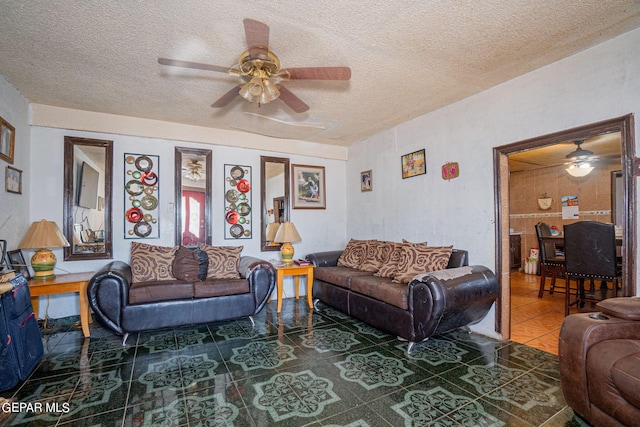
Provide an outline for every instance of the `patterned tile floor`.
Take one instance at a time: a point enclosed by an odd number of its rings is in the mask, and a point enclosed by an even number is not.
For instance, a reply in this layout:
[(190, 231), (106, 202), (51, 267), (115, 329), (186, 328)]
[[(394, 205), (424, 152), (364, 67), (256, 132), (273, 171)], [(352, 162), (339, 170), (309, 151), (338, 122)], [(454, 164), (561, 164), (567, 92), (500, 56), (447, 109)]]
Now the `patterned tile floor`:
[(461, 331), (430, 339), (416, 346), (411, 355), (406, 354), (407, 344), (321, 304), (320, 312), (310, 313), (303, 300), (284, 300), (282, 314), (275, 313), (275, 300), (256, 317), (256, 326), (252, 327), (249, 319), (142, 333), (130, 336), (126, 347), (120, 346), (120, 338), (96, 323), (91, 325), (91, 339), (84, 339), (77, 327), (44, 336), (45, 357), (29, 379), (14, 389), (0, 393), (0, 397), (25, 404), (22, 411), (0, 413), (0, 425), (37, 426), (346, 426), (583, 426), (565, 403), (559, 386), (557, 356), (511, 341), (499, 341)]

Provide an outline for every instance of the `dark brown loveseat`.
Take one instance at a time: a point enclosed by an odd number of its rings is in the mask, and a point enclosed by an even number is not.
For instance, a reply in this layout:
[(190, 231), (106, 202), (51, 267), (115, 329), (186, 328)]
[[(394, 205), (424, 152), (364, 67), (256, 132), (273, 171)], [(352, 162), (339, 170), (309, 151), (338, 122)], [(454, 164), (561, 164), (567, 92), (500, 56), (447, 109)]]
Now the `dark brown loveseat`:
[(337, 265), (343, 251), (322, 252), (308, 255), (307, 259), (316, 265), (313, 288), (314, 305), (320, 301), (379, 329), (409, 341), (408, 352), (410, 353), (415, 343), (422, 341), (433, 335), (440, 334), (478, 322), (485, 317), (498, 294), (498, 284), (495, 276), (488, 268), (481, 266), (468, 266), (468, 251), (453, 249), (443, 270), (430, 272), (416, 276), (407, 283), (397, 283), (390, 277), (377, 277), (374, 272)]
[[(187, 248), (162, 248), (139, 244), (132, 248), (131, 265), (121, 261), (113, 261), (97, 272), (89, 282), (87, 291), (90, 305), (97, 319), (116, 333), (124, 336), (123, 345), (125, 344), (129, 333), (155, 329), (249, 317), (253, 323), (252, 317), (262, 310), (275, 286), (275, 270), (270, 263), (253, 257), (239, 256), (242, 248), (208, 247), (210, 257), (204, 256), (204, 264), (195, 256), (181, 258), (178, 254), (189, 254)], [(145, 252), (145, 256), (139, 257), (135, 254), (136, 247)], [(216, 276), (214, 272), (225, 270), (225, 274)], [(154, 280), (139, 281), (135, 277), (141, 277)], [(152, 278), (147, 274), (160, 274)], [(184, 261), (190, 258), (191, 266)], [(172, 259), (166, 259), (171, 253)], [(148, 256), (156, 252), (155, 256)]]
[(569, 315), (564, 319), (560, 333), (559, 348), (560, 377), (563, 394), (568, 405), (580, 416), (596, 427), (640, 426), (640, 297), (623, 297), (603, 300), (597, 305), (601, 312), (597, 313), (584, 313)]

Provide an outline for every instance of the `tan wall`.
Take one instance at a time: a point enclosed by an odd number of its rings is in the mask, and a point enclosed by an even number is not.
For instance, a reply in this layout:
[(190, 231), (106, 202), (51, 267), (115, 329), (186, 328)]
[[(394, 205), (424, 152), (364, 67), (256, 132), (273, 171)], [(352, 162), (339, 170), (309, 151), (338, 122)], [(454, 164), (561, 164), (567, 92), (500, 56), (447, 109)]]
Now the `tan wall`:
[[(611, 171), (620, 170), (620, 165), (609, 165), (599, 164), (588, 176), (581, 178), (571, 177), (565, 170), (566, 166), (561, 166), (510, 173), (510, 227), (514, 233), (522, 233), (522, 262), (529, 256), (530, 249), (538, 247), (534, 226), (539, 222), (545, 222), (551, 226), (555, 224), (561, 232), (563, 225), (575, 222), (575, 220), (563, 220), (561, 212), (561, 196), (570, 196), (577, 195), (579, 199), (580, 220), (590, 220), (610, 223), (612, 219), (611, 214)], [(545, 193), (553, 199), (552, 207), (546, 211), (539, 208), (537, 199)]]

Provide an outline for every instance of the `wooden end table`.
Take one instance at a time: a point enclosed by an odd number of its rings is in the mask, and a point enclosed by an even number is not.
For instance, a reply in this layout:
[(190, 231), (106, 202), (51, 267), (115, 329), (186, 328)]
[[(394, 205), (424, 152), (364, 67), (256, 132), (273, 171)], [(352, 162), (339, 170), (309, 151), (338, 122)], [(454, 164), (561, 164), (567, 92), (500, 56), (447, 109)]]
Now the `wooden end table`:
[(80, 317), (83, 334), (86, 338), (90, 336), (89, 325), (91, 321), (87, 295), (87, 286), (89, 281), (93, 276), (94, 272), (84, 272), (80, 273), (59, 274), (52, 278), (44, 279), (31, 279), (28, 283), (34, 313), (37, 319), (38, 317), (39, 296), (76, 292), (79, 294), (80, 310)]
[(290, 265), (278, 266), (274, 266), (276, 273), (277, 295), (277, 313), (281, 312), (282, 305), (283, 287), (284, 277), (295, 277), (295, 298), (299, 299), (299, 280), (300, 276), (307, 276), (307, 302), (310, 309), (313, 309), (312, 294), (312, 290), (314, 275), (314, 270), (315, 266), (313, 264), (306, 266), (301, 266), (294, 264), (288, 264)]

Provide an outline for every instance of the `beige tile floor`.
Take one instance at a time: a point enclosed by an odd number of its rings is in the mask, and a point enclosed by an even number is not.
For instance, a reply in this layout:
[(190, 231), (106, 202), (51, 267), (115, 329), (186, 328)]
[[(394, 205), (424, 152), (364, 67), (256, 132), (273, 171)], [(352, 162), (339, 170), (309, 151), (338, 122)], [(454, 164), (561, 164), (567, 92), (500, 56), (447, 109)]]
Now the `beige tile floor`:
[(560, 328), (564, 317), (564, 309), (565, 299), (563, 279), (556, 279), (556, 291), (552, 294), (545, 292), (543, 298), (538, 298), (539, 283), (540, 277), (536, 275), (531, 275), (515, 271), (511, 271), (511, 340), (558, 355), (558, 341)]

